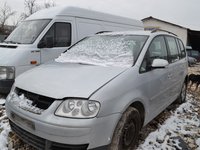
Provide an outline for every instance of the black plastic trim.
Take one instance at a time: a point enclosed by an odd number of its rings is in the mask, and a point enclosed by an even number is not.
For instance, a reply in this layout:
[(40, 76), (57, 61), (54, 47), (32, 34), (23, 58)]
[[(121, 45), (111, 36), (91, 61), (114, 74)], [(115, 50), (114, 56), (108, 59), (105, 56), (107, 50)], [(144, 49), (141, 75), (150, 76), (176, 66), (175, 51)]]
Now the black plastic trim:
[(11, 80), (0, 80), (0, 93), (3, 94), (8, 94), (10, 91), (14, 82), (14, 79), (9, 79)]

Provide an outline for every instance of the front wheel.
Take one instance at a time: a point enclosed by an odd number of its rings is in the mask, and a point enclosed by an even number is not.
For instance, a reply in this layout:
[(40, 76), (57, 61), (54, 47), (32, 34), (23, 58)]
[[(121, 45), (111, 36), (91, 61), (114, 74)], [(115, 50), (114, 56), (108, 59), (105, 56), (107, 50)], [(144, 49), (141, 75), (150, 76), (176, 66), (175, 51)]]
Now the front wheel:
[(121, 118), (117, 125), (117, 126), (114, 132), (112, 140), (110, 146), (109, 150), (132, 150), (135, 146), (136, 145), (139, 134), (139, 132), (141, 128), (141, 121), (139, 112), (137, 109), (130, 107), (124, 112), (124, 113)]

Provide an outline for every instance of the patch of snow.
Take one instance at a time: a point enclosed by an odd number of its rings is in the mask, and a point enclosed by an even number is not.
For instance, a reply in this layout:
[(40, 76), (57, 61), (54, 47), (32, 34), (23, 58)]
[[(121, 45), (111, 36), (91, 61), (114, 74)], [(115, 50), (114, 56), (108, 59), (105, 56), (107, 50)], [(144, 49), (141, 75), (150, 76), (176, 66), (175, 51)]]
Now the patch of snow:
[(198, 146), (197, 150), (200, 150), (200, 139), (199, 137), (196, 141), (196, 143)]
[(5, 107), (1, 107), (2, 115), (0, 118), (0, 150), (8, 150), (8, 135), (10, 131), (11, 131), (10, 126), (8, 122), (7, 117), (5, 111)]
[(30, 100), (26, 98), (23, 94), (19, 96), (15, 93), (13, 92), (11, 92), (7, 98), (7, 100), (13, 104), (13, 105), (17, 106), (17, 107), (30, 112), (37, 114), (41, 114), (44, 110), (39, 108), (34, 105), (33, 106), (33, 101)]
[[(187, 100), (187, 102), (183, 104), (178, 108), (176, 110), (172, 115), (172, 116), (165, 121), (163, 125), (160, 126), (160, 128), (153, 132), (149, 134), (147, 138), (146, 137), (145, 142), (138, 147), (138, 150), (146, 150), (146, 149), (151, 150), (170, 149), (175, 150), (178, 149), (176, 148), (181, 149), (179, 146), (179, 141), (172, 140), (173, 138), (178, 136), (181, 135), (187, 135), (192, 137), (193, 135), (197, 135), (198, 129), (200, 125), (200, 119), (198, 118), (198, 114), (193, 114), (191, 110), (194, 109), (194, 104), (193, 106), (192, 101), (193, 101), (190, 95), (188, 95)], [(191, 113), (191, 115), (189, 116), (183, 114), (186, 113)], [(200, 144), (200, 140), (197, 140), (197, 143)], [(186, 129), (190, 126), (190, 130)], [(169, 142), (172, 141), (174, 142)]]
[(82, 41), (74, 46), (66, 52), (56, 59), (54, 60), (57, 62), (64, 63), (68, 62), (69, 63), (77, 63), (90, 64), (104, 66), (108, 66), (127, 67), (131, 67), (133, 64), (135, 55), (137, 55), (144, 43), (147, 37), (143, 36), (136, 36), (138, 37), (130, 36), (105, 36), (99, 35), (97, 36), (90, 37)]
[(2, 130), (0, 134), (0, 150), (8, 150), (7, 146), (8, 148), (8, 135), (11, 130), (8, 122), (3, 124), (1, 123), (3, 125), (0, 125), (0, 130)]
[(5, 103), (5, 99), (0, 99), (0, 105), (4, 105)]

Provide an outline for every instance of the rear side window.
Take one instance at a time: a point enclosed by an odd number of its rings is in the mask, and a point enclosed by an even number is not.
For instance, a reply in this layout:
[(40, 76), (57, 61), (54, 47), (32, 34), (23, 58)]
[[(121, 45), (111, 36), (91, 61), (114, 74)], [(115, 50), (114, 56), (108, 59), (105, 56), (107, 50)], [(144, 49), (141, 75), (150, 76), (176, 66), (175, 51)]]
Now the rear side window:
[(181, 54), (181, 58), (185, 58), (186, 56), (185, 48), (181, 40), (178, 39), (178, 41), (180, 49)]
[(41, 41), (44, 45), (44, 47), (48, 48), (49, 47), (67, 47), (71, 45), (71, 24), (69, 23), (54, 23), (54, 24), (49, 30), (46, 34)]
[(177, 45), (176, 41), (174, 37), (167, 36), (166, 39), (167, 44), (169, 49), (170, 54), (169, 55), (169, 61), (172, 63), (177, 61), (178, 59), (179, 61), (179, 54)]

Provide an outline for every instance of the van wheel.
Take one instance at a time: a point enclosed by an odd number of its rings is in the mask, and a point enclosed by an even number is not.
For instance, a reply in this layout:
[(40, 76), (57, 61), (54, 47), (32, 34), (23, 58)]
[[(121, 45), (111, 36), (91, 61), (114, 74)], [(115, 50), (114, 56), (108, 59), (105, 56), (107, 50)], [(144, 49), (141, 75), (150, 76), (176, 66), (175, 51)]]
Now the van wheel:
[(138, 139), (140, 128), (141, 130), (141, 121), (139, 112), (137, 109), (130, 107), (124, 112), (124, 113), (121, 118), (117, 125), (115, 130), (113, 136), (110, 146), (109, 150), (132, 150), (135, 146)]
[(177, 100), (175, 101), (179, 104), (181, 104), (184, 103), (186, 100), (186, 95), (187, 87), (187, 83), (186, 85), (185, 81), (182, 87), (181, 92)]

